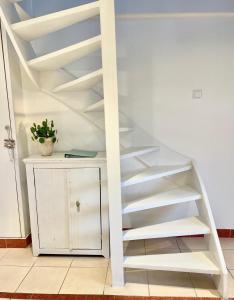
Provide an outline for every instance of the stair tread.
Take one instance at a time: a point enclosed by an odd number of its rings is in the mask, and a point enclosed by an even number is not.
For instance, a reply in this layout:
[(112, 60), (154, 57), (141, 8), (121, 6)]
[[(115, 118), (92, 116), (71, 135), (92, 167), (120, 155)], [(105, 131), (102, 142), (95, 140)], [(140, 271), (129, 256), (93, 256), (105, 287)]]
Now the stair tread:
[(100, 69), (96, 71), (71, 81), (58, 86), (52, 91), (56, 93), (59, 92), (77, 91), (91, 88), (93, 86), (102, 80), (103, 74), (103, 73), (102, 69)]
[(160, 150), (160, 147), (156, 146), (147, 146), (143, 147), (135, 147), (127, 148), (121, 151), (121, 159), (125, 159), (129, 158), (146, 154), (152, 152)]
[(59, 69), (59, 68), (68, 64), (78, 59), (87, 55), (92, 52), (93, 52), (101, 47), (101, 37), (100, 35), (76, 44), (59, 50), (39, 57), (28, 61), (28, 66), (38, 71), (53, 70)]
[(104, 111), (104, 99), (101, 100), (87, 107), (84, 112), (97, 112)]
[(211, 274), (220, 274), (220, 271), (216, 264), (211, 252), (207, 251), (203, 251), (199, 252), (175, 253), (165, 254), (149, 255), (124, 257), (124, 268), (136, 268), (141, 269), (169, 271), (186, 272), (196, 273)]
[(127, 186), (139, 183), (142, 183), (151, 180), (161, 178), (165, 176), (168, 176), (176, 174), (182, 172), (190, 170), (193, 167), (190, 165), (181, 165), (183, 166), (177, 165), (179, 166), (154, 166), (146, 169), (141, 172), (134, 175), (130, 175), (123, 178), (122, 182), (122, 186)]
[(99, 1), (94, 2), (86, 4), (76, 7), (57, 12), (42, 16), (34, 18), (24, 21), (13, 24), (12, 27), (13, 31), (22, 38), (27, 41), (30, 41), (52, 32), (54, 32), (71, 25), (82, 21), (95, 16), (99, 14)]
[(134, 200), (127, 204), (125, 206), (123, 210), (123, 214), (139, 211), (144, 210), (160, 207), (176, 204), (192, 201), (198, 200), (201, 199), (201, 194), (200, 194), (196, 191), (188, 186), (183, 186), (185, 187), (182, 187), (171, 190), (153, 195), (143, 198)]
[(173, 221), (165, 222), (153, 225), (141, 227), (139, 228), (127, 230), (123, 232), (123, 241), (132, 240), (148, 239), (155, 238), (162, 238), (180, 236), (195, 235), (202, 234), (206, 234), (210, 233), (209, 227), (205, 224), (197, 217), (190, 217)]
[(119, 130), (120, 133), (131, 132), (133, 129), (132, 128), (124, 127), (120, 127)]

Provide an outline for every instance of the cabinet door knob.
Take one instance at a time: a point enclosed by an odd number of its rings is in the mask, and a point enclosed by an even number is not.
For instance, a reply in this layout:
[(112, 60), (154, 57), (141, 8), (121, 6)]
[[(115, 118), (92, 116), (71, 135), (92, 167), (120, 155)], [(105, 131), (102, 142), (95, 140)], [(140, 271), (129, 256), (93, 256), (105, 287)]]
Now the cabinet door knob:
[(78, 201), (76, 201), (76, 205), (78, 213), (80, 210), (80, 202)]

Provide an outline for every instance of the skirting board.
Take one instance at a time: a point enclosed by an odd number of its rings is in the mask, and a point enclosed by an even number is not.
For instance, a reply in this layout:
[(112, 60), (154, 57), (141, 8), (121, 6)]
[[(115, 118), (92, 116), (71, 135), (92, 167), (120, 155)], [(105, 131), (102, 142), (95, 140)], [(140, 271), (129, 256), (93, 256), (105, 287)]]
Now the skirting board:
[(26, 238), (12, 239), (1, 239), (0, 237), (0, 248), (25, 248), (29, 245), (31, 244), (31, 234), (29, 234)]
[(145, 299), (154, 300), (197, 300), (202, 299), (202, 300), (206, 299), (207, 300), (222, 300), (219, 298), (209, 298), (187, 297), (162, 297), (140, 296), (123, 296), (101, 295), (82, 295), (74, 294), (76, 295), (48, 294), (36, 294), (14, 293), (0, 293), (0, 298), (15, 299), (30, 299), (51, 300), (103, 300), (147, 300)]
[[(29, 234), (26, 238), (14, 239), (1, 239), (0, 237), (0, 248), (25, 248), (29, 245), (31, 244), (31, 234)], [(218, 235), (219, 237), (224, 238), (234, 238), (234, 229), (217, 229)], [(125, 228), (122, 230), (127, 230), (131, 228)], [(201, 237), (199, 236), (192, 236), (195, 237)]]

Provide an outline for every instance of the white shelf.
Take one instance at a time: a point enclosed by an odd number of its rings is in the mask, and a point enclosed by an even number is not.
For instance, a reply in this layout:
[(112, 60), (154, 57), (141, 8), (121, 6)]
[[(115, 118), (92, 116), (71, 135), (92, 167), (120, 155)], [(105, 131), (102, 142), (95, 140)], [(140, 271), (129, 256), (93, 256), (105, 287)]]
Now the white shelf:
[(191, 169), (191, 165), (179, 166), (155, 166), (147, 169), (135, 175), (130, 175), (123, 178), (122, 182), (122, 186), (128, 186), (136, 184), (141, 183), (155, 179), (158, 179), (166, 176), (170, 176), (178, 173), (187, 171)]
[(162, 223), (133, 229), (127, 230), (123, 232), (123, 241), (135, 240), (146, 239), (157, 238), (161, 238), (192, 235), (208, 234), (210, 231), (209, 227), (206, 225), (196, 217), (191, 217), (189, 218), (172, 221)]
[(88, 74), (84, 76), (61, 85), (57, 87), (52, 91), (56, 93), (61, 92), (66, 92), (77, 91), (91, 88), (91, 87), (96, 85), (96, 84), (102, 80), (103, 76), (103, 74), (102, 69), (101, 69), (94, 72)]
[(28, 63), (29, 67), (38, 71), (53, 70), (59, 69), (59, 68), (64, 66), (72, 62), (93, 52), (101, 47), (101, 36), (97, 36), (95, 37), (90, 39), (62, 49), (45, 55), (31, 60)]
[(121, 159), (126, 159), (131, 158), (136, 156), (140, 156), (151, 152), (158, 151), (160, 150), (160, 147), (152, 146), (150, 147), (134, 147), (125, 149), (121, 151)]
[(99, 101), (98, 102), (87, 107), (84, 112), (103, 112), (104, 110), (104, 99)]
[(32, 41), (30, 40), (36, 39), (44, 35), (54, 32), (71, 25), (82, 21), (95, 16), (99, 14), (99, 1), (91, 3), (72, 8), (50, 14), (21, 22), (13, 24), (12, 27), (13, 31), (23, 39), (27, 41)]
[(219, 268), (217, 266), (211, 252), (206, 251), (202, 252), (178, 253), (167, 254), (149, 255), (140, 256), (124, 257), (124, 268), (132, 268), (152, 270), (172, 271), (183, 272), (199, 273), (208, 274), (220, 274)]
[(166, 206), (178, 204), (191, 201), (200, 200), (201, 198), (201, 194), (200, 194), (191, 188), (184, 186), (186, 187), (182, 187), (161, 193), (150, 196), (145, 198), (139, 199), (132, 201), (125, 206), (123, 210), (123, 214), (125, 214), (144, 210), (156, 208)]

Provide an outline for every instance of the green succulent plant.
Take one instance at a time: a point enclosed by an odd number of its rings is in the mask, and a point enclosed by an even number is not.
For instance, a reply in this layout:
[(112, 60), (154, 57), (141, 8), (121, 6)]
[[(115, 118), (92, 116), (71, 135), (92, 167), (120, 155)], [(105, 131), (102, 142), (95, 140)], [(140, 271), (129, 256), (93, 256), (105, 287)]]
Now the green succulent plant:
[(56, 138), (57, 131), (54, 127), (54, 121), (48, 121), (48, 119), (45, 120), (41, 122), (43, 123), (37, 125), (36, 123), (33, 123), (33, 125), (30, 129), (30, 130), (32, 134), (32, 139), (33, 141), (37, 141), (42, 144), (45, 143), (45, 139), (50, 138), (52, 138), (52, 142), (55, 143), (57, 140), (57, 136)]

